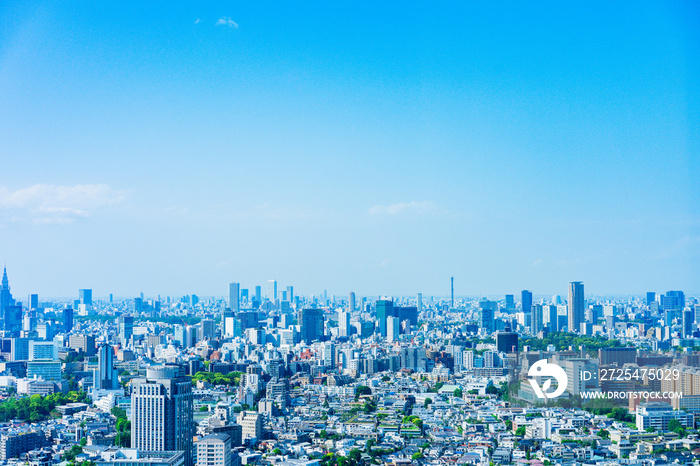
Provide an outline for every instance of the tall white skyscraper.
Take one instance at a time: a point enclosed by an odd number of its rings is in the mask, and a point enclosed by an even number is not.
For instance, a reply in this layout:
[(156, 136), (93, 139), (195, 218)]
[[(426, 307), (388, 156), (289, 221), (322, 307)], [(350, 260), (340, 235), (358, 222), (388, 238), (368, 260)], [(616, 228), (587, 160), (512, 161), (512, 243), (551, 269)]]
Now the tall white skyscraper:
[(417, 296), (417, 309), (419, 315), (421, 313), (423, 309), (422, 300), (422, 293), (418, 293)]
[(275, 280), (269, 280), (268, 282), (267, 297), (270, 301), (274, 303), (277, 298), (277, 281)]
[(229, 283), (229, 308), (237, 314), (240, 310), (240, 284), (235, 282)]
[(339, 311), (338, 316), (339, 314), (339, 337), (349, 337), (350, 327), (350, 311)]
[(191, 380), (179, 374), (179, 366), (152, 366), (148, 368), (146, 378), (132, 379), (131, 411), (132, 415), (131, 447), (145, 451), (185, 451), (185, 466), (192, 466), (194, 425), (193, 418), (193, 397)]
[(391, 316), (387, 318), (387, 341), (392, 342), (399, 340), (400, 330), (400, 321), (398, 317)]

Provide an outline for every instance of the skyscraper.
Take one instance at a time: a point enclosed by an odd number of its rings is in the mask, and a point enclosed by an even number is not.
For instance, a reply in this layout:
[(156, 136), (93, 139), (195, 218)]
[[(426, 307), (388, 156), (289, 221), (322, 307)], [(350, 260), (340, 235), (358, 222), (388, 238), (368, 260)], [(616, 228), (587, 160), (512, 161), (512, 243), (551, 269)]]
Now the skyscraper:
[(569, 286), (568, 301), (568, 332), (578, 333), (581, 331), (580, 327), (584, 319), (585, 302), (584, 299), (584, 287), (583, 282), (570, 282)]
[(349, 313), (353, 313), (355, 309), (355, 294), (354, 292), (350, 292), (349, 294), (348, 305), (348, 311)]
[(417, 307), (418, 313), (422, 312), (423, 308), (422, 297), (422, 293), (418, 293), (417, 296)]
[(490, 301), (484, 299), (479, 302), (479, 306), (481, 310), (481, 328), (484, 329), (485, 333), (490, 334), (495, 331), (495, 313), (498, 307), (498, 303), (494, 301)]
[(277, 297), (277, 281), (275, 280), (269, 280), (268, 282), (267, 297), (270, 301), (274, 303), (276, 301)]
[(66, 334), (67, 333), (74, 329), (73, 328), (73, 308), (69, 307), (63, 309), (63, 330)]
[(338, 315), (339, 317), (339, 337), (349, 337), (350, 327), (350, 311), (339, 311)]
[(181, 375), (179, 366), (153, 366), (147, 369), (146, 378), (137, 378), (132, 380), (131, 410), (132, 415), (131, 448), (147, 451), (185, 451), (185, 466), (193, 466), (193, 437), (194, 433), (192, 385), (190, 379)]
[(497, 333), (497, 351), (509, 353), (510, 352), (518, 352), (518, 334), (511, 331), (510, 327), (506, 326), (505, 331)]
[(31, 294), (29, 295), (28, 304), (28, 308), (33, 310), (34, 309), (38, 309), (39, 305), (39, 303), (38, 294)]
[(555, 332), (559, 330), (558, 321), (558, 310), (557, 306), (552, 304), (553, 305), (544, 305), (544, 312), (548, 319), (547, 327), (549, 332)]
[(11, 295), (8, 277), (7, 275), (6, 266), (3, 272), (2, 282), (0, 288), (0, 316), (4, 317), (6, 308), (10, 306), (14, 306), (15, 302)]
[(301, 340), (304, 340), (308, 344), (321, 339), (324, 333), (324, 317), (322, 309), (302, 309), (300, 313), (300, 326)]
[(233, 312), (237, 314), (240, 310), (240, 284), (235, 282), (229, 283), (229, 307)]
[(526, 313), (530, 313), (531, 312), (532, 302), (532, 292), (528, 290), (523, 290), (521, 293), (522, 312)]
[(98, 354), (98, 367), (95, 371), (93, 378), (96, 389), (114, 390), (119, 388), (118, 372), (114, 365), (114, 354), (112, 346), (107, 344), (104, 344), (99, 347)]
[(543, 330), (543, 326), (544, 314), (543, 305), (538, 304), (531, 306), (531, 334), (536, 335)]
[(133, 334), (134, 320), (132, 316), (119, 316), (119, 331), (122, 347), (125, 348), (128, 344), (129, 340)]
[(91, 305), (92, 305), (92, 289), (80, 289), (79, 292), (79, 296), (80, 304)]
[(387, 319), (387, 341), (392, 342), (399, 340), (400, 330), (400, 321), (398, 317), (389, 316)]
[(376, 302), (376, 313), (379, 326), (380, 333), (382, 337), (387, 337), (387, 320), (389, 316), (394, 316), (393, 301), (384, 299), (381, 299)]

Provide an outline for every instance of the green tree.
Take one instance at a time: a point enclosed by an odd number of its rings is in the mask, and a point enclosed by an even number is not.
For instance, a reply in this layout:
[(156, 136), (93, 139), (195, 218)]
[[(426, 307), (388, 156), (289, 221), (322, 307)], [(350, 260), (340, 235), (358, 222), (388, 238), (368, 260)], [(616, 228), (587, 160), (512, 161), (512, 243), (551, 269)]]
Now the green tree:
[(526, 432), (526, 428), (525, 426), (521, 426), (517, 428), (515, 432), (515, 435), (520, 436), (524, 436)]
[(456, 398), (462, 398), (463, 394), (463, 393), (461, 388), (458, 388), (454, 390), (453, 395)]
[(370, 387), (362, 385), (358, 385), (356, 388), (355, 393), (355, 400), (358, 400), (361, 396), (370, 395), (372, 394), (371, 389)]
[(424, 402), (424, 407), (426, 408), (434, 401), (430, 398), (426, 398)]

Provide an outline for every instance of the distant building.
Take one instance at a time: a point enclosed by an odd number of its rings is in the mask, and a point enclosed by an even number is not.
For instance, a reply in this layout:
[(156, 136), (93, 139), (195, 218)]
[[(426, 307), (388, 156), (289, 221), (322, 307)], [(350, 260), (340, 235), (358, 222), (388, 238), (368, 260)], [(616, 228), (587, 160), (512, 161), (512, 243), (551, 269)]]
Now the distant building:
[(400, 339), (400, 320), (396, 317), (391, 316), (387, 318), (387, 342), (394, 342)]
[(302, 309), (300, 312), (300, 338), (308, 344), (312, 343), (314, 341), (321, 340), (324, 334), (324, 315), (322, 309)]
[(229, 307), (234, 313), (238, 313), (240, 310), (240, 284), (235, 282), (229, 283)]
[(79, 334), (75, 334), (70, 336), (69, 343), (69, 347), (77, 350), (83, 353), (87, 356), (92, 356), (96, 353), (95, 340), (94, 336), (90, 335)]
[(506, 327), (505, 332), (497, 332), (497, 351), (506, 353), (518, 351), (518, 333), (511, 331), (510, 327)]
[(599, 362), (601, 366), (617, 365), (618, 367), (622, 367), (626, 364), (635, 364), (637, 356), (637, 349), (633, 347), (612, 347), (610, 348), (600, 348), (598, 352)]
[(344, 311), (342, 310), (338, 312), (339, 320), (339, 337), (349, 337), (351, 329), (350, 322), (350, 311)]
[(521, 293), (521, 298), (522, 310), (525, 314), (531, 312), (532, 302), (532, 292), (528, 290), (523, 290)]
[(94, 381), (94, 389), (111, 390), (119, 389), (118, 371), (114, 366), (114, 350), (112, 346), (107, 344), (104, 344), (100, 346), (98, 353), (98, 368), (94, 373), (93, 377)]
[(74, 312), (72, 308), (68, 307), (63, 309), (62, 313), (63, 321), (63, 332), (68, 333), (73, 329)]
[(381, 336), (386, 338), (387, 334), (387, 318), (394, 315), (393, 301), (389, 300), (378, 300), (376, 303), (376, 313), (379, 329)]
[(585, 301), (584, 298), (584, 286), (582, 282), (572, 282), (569, 284), (568, 307), (568, 331), (574, 333), (579, 333), (581, 324), (584, 320)]
[(119, 316), (119, 331), (121, 343), (123, 348), (127, 347), (129, 341), (132, 335), (133, 335), (134, 319), (132, 316)]
[(91, 305), (93, 304), (92, 297), (92, 289), (80, 289), (79, 292), (79, 298), (80, 304), (87, 305)]

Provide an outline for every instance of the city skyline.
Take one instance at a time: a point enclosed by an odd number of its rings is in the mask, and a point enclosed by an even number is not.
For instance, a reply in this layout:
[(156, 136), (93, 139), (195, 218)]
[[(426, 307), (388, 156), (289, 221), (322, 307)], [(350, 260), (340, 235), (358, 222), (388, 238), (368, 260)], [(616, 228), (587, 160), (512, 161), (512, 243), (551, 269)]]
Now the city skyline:
[(232, 281), (250, 289), (274, 279), (307, 295), (327, 289), (343, 297), (350, 289), (368, 297), (383, 294), (449, 296), (449, 277), (455, 276), (455, 295), (495, 296), (532, 289), (535, 295), (566, 294), (569, 281), (580, 280), (595, 295), (640, 295), (649, 290), (700, 293), (700, 98), (699, 6), (691, 2), (636, 5), (593, 3), (582, 6), (555, 3), (490, 5), (475, 3), (440, 5), (311, 4), (266, 6), (255, 3), (190, 5), (182, 8), (82, 3), (67, 5), (10, 1), (0, 4), (0, 167), (0, 259), (10, 267), (15, 295), (61, 296), (88, 287), (98, 296), (199, 294), (218, 297)]

